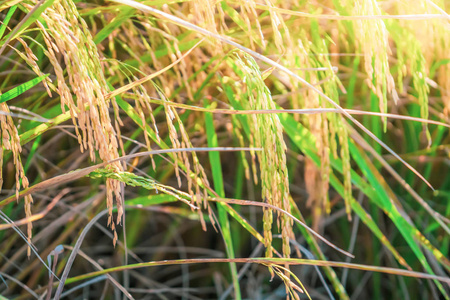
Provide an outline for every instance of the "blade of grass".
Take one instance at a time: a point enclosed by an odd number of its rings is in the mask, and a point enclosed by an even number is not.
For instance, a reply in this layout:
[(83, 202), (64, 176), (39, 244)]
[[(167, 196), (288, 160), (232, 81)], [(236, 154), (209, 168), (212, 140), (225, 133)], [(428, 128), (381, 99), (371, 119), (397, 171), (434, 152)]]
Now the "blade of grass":
[[(233, 243), (230, 224), (227, 212), (224, 203), (218, 203), (218, 207), (219, 221), (225, 245), (228, 258), (235, 258)], [(219, 197), (225, 197), (220, 155), (217, 151), (208, 153), (213, 177), (214, 188)], [(207, 143), (209, 147), (218, 147), (217, 135), (214, 126), (213, 118), (211, 113), (205, 113), (205, 124), (207, 136)], [(237, 269), (235, 263), (230, 263), (230, 270), (234, 288), (234, 299), (241, 299), (241, 296)]]
[[(61, 184), (73, 181), (85, 176), (98, 169), (106, 166), (112, 163), (138, 157), (164, 153), (187, 152), (197, 151), (197, 152), (220, 151), (257, 151), (261, 149), (249, 148), (233, 148), (221, 147), (211, 148), (197, 147), (195, 148), (183, 148), (167, 149), (147, 151), (123, 156), (112, 160), (88, 167), (81, 169), (74, 170), (68, 173), (54, 177), (38, 183), (28, 188), (21, 191), (17, 197), (20, 198), (35, 192), (46, 189), (51, 186), (53, 187), (61, 185)], [(0, 202), (0, 207), (1, 207), (11, 202), (16, 200), (16, 196), (13, 195), (1, 201)]]
[(0, 27), (0, 40), (1, 40), (5, 31), (12, 16), (16, 10), (17, 9), (17, 5), (15, 5), (11, 7), (8, 12)]
[[(298, 148), (314, 161), (316, 165), (320, 165), (320, 158), (316, 152), (314, 138), (310, 132), (304, 127), (293, 119), (292, 116), (286, 115), (281, 118), (285, 130), (287, 134)], [(391, 252), (400, 264), (408, 268), (409, 267), (405, 260), (391, 244), (389, 241), (381, 231), (378, 226), (353, 197), (351, 197), (350, 204), (353, 210), (369, 228)], [(373, 195), (373, 189), (368, 185), (363, 183), (363, 181), (357, 173), (353, 169), (351, 172), (352, 182), (367, 195)], [(344, 187), (333, 173), (330, 178), (330, 182), (335, 189), (344, 197)], [(336, 168), (337, 160), (333, 158), (332, 163), (333, 167)], [(342, 164), (339, 163), (338, 171), (342, 173)]]
[[(273, 10), (282, 14), (299, 16), (300, 17), (319, 19), (336, 20), (341, 21), (354, 20), (393, 19), (397, 19), (414, 21), (418, 20), (439, 19), (444, 19), (448, 18), (447, 15), (437, 14), (422, 14), (400, 15), (356, 15), (348, 16), (334, 15), (318, 14), (314, 14), (308, 13), (285, 9), (265, 5), (261, 4), (256, 4), (255, 7), (259, 9), (266, 10)], [(233, 3), (233, 1), (230, 2)]]
[(2, 103), (10, 100), (22, 94), (36, 85), (49, 76), (49, 74), (42, 76), (40, 76), (22, 84), (0, 95), (0, 103)]
[(133, 12), (135, 8), (128, 8), (126, 9), (121, 9), (119, 14), (110, 22), (99, 31), (95, 36), (93, 40), (95, 44), (99, 44), (115, 30), (118, 28), (125, 22), (134, 16)]
[[(418, 241), (432, 252), (436, 259), (449, 268), (450, 264), (443, 254), (431, 246), (430, 242), (426, 239), (414, 225), (410, 223), (409, 218), (404, 211), (398, 211), (399, 207), (393, 203), (392, 198), (386, 193), (387, 185), (380, 185), (384, 181), (380, 173), (375, 175), (377, 172), (370, 162), (370, 159), (366, 157), (360, 152), (358, 153), (354, 144), (350, 143), (350, 151), (353, 157), (358, 164), (368, 180), (375, 190), (378, 197), (370, 197), (387, 215), (396, 225), (399, 231), (402, 235), (415, 255), (427, 272), (435, 274), (416, 241)], [(448, 300), (448, 296), (445, 290), (439, 282), (435, 281), (436, 284), (444, 297)]]
[(346, 268), (390, 274), (415, 278), (438, 280), (445, 283), (450, 284), (450, 279), (446, 277), (437, 276), (424, 273), (392, 268), (371, 266), (359, 264), (340, 262), (302, 259), (272, 258), (239, 258), (235, 259), (213, 258), (207, 259), (192, 259), (170, 260), (150, 262), (129, 265), (111, 268), (100, 271), (93, 272), (66, 279), (66, 285), (108, 273), (140, 268), (165, 265), (193, 264), (210, 263), (227, 263), (231, 262), (240, 263), (249, 263), (247, 262), (269, 265), (277, 264), (302, 265), (331, 266), (330, 267)]
[[(164, 104), (182, 109), (205, 112), (216, 114), (239, 115), (266, 114), (279, 114), (283, 113), (296, 114), (309, 114), (332, 113), (340, 113), (340, 110), (332, 108), (323, 108), (301, 109), (261, 109), (255, 110), (233, 109), (219, 109), (195, 106), (181, 103), (171, 102), (165, 103), (164, 101), (156, 99), (151, 99), (150, 102), (158, 104)], [(405, 120), (424, 123), (428, 124), (432, 124), (445, 127), (450, 128), (449, 124), (437, 121), (403, 115), (388, 113), (384, 113), (351, 109), (343, 109), (351, 115), (364, 115), (390, 118), (394, 119)]]
[[(352, 182), (357, 186), (378, 206), (382, 209), (385, 213), (395, 224), (401, 234), (425, 269), (432, 274), (434, 273), (416, 241), (417, 240), (431, 251), (438, 261), (448, 268), (450, 264), (443, 254), (438, 250), (431, 246), (430, 242), (420, 233), (421, 232), (405, 219), (405, 213), (398, 210), (397, 206), (393, 202), (391, 197), (387, 194), (386, 189), (388, 189), (387, 185), (382, 185), (379, 183), (384, 181), (381, 175), (376, 176), (374, 172), (376, 172), (375, 168), (370, 166), (372, 163), (370, 159), (364, 157), (362, 152), (355, 153), (357, 149), (354, 143), (350, 142), (349, 148), (353, 158), (358, 164), (364, 175), (368, 180), (371, 185), (364, 188), (358, 174), (352, 169)], [(311, 146), (311, 142), (308, 143), (308, 131), (298, 122), (294, 130), (288, 128), (289, 124), (284, 121), (283, 125), (288, 135), (291, 134), (291, 138), (310, 158), (315, 156), (315, 148)], [(352, 199), (351, 203), (353, 209), (360, 217), (364, 222), (368, 222), (370, 228), (374, 230), (374, 234), (379, 237), (380, 241), (386, 246), (397, 259), (400, 264), (407, 266), (405, 261), (390, 244), (375, 224), (367, 213), (360, 209), (356, 200)], [(337, 159), (332, 159), (332, 166), (342, 173), (342, 166), (337, 166)], [(436, 282), (437, 286), (446, 298), (447, 295), (441, 284)], [(330, 180), (334, 187), (339, 191), (339, 185), (335, 185), (339, 181), (331, 181), (333, 175)], [(286, 117), (280, 119), (289, 119), (293, 117), (286, 115)], [(300, 133), (304, 133), (302, 137), (296, 136)], [(290, 123), (295, 124), (294, 119)], [(312, 135), (309, 139), (313, 139)]]
[[(324, 266), (323, 268), (329, 280), (334, 288), (340, 299), (350, 299), (344, 287), (339, 280), (335, 272), (332, 268), (328, 266)], [(320, 260), (326, 261), (326, 258), (316, 240), (309, 231), (302, 227), (301, 225), (297, 224), (297, 226), (301, 232), (309, 246), (312, 250), (315, 256)], [(293, 199), (290, 199), (292, 210), (292, 214), (297, 218), (305, 222), (305, 221), (301, 213)]]

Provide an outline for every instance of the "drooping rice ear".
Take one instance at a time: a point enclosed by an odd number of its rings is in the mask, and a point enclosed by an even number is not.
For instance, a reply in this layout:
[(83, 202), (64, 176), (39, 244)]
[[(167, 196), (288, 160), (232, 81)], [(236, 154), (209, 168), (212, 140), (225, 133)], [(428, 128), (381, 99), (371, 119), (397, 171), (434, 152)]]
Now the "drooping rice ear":
[[(356, 41), (360, 41), (359, 46), (364, 56), (364, 64), (365, 70), (368, 75), (367, 83), (371, 90), (379, 98), (379, 107), (381, 113), (387, 113), (387, 95), (390, 95), (396, 105), (398, 98), (395, 86), (395, 82), (390, 72), (388, 58), (392, 53), (388, 41), (389, 34), (383, 19), (369, 19), (363, 20), (361, 19), (357, 21), (356, 32), (357, 37)], [(354, 15), (368, 16), (381, 15), (382, 13), (377, 1), (372, 0), (366, 1), (356, 1), (354, 8)], [(386, 117), (383, 120), (386, 127)]]
[[(253, 138), (252, 142), (252, 146), (256, 148), (262, 148), (263, 150), (257, 153), (262, 191), (262, 198), (270, 204), (279, 207), (290, 213), (288, 175), (286, 165), (286, 145), (284, 141), (282, 125), (277, 114), (253, 114), (249, 116), (250, 120), (250, 125)], [(254, 110), (275, 109), (276, 107), (269, 90), (265, 84), (258, 66), (254, 59), (245, 54), (241, 56), (236, 54), (235, 62), (242, 72), (241, 76), (245, 84), (241, 87), (246, 91), (243, 95), (242, 104), (246, 109)], [(281, 230), (283, 243), (283, 256), (289, 258), (290, 256), (290, 239), (293, 235), (292, 228), (292, 220), (285, 215), (277, 214), (277, 220), (278, 226)], [(272, 233), (273, 213), (272, 209), (265, 208), (263, 217), (264, 227), (264, 240), (266, 248), (266, 256), (270, 258), (273, 254), (272, 241)]]
[[(20, 156), (22, 149), (17, 129), (12, 118), (8, 113), (10, 112), (8, 105), (5, 103), (0, 103), (0, 110), (7, 114), (0, 114), (0, 135), (1, 139), (0, 162), (0, 192), (1, 190), (3, 181), (2, 177), (3, 157), (3, 147), (7, 150), (11, 151), (15, 168), (16, 193), (16, 197), (18, 200), (19, 193), (21, 186), (25, 189), (29, 187), (29, 182), (25, 174)], [(32, 196), (28, 195), (25, 199), (24, 209), (27, 218), (31, 217), (31, 205), (33, 201)], [(27, 222), (27, 237), (29, 243), (31, 241), (32, 233), (32, 222)], [(31, 249), (28, 247), (28, 257), (31, 253)]]
[[(118, 144), (116, 131), (110, 117), (109, 110), (114, 99), (108, 101), (105, 97), (109, 91), (101, 66), (98, 50), (84, 21), (80, 16), (73, 2), (69, 1), (58, 1), (42, 13), (42, 18), (46, 24), (37, 23), (42, 32), (47, 49), (46, 54), (55, 71), (57, 79), (57, 92), (60, 96), (62, 110), (69, 109), (76, 131), (80, 145), (81, 151), (89, 150), (91, 161), (95, 161), (97, 154), (103, 162), (118, 158)], [(110, 210), (110, 218), (112, 218), (112, 206), (116, 203), (119, 209), (116, 222), (120, 222), (122, 214), (122, 197), (119, 183), (112, 179), (107, 181), (107, 203)], [(58, 55), (63, 57), (68, 77), (66, 81), (63, 69), (59, 63)], [(120, 162), (111, 164), (112, 168), (118, 171), (124, 171)], [(114, 223), (111, 219), (110, 226)]]

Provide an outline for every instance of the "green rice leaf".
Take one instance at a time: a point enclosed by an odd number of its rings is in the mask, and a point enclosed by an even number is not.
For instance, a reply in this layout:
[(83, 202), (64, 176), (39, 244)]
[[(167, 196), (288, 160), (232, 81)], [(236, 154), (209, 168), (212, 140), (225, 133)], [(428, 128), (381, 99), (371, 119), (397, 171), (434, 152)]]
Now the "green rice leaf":
[(49, 74), (48, 74), (33, 79), (16, 87), (1, 95), (0, 96), (0, 103), (3, 103), (12, 99), (22, 94), (36, 85), (49, 76)]
[(0, 27), (0, 40), (1, 40), (5, 31), (12, 16), (17, 8), (17, 5), (15, 5), (11, 7), (8, 12)]

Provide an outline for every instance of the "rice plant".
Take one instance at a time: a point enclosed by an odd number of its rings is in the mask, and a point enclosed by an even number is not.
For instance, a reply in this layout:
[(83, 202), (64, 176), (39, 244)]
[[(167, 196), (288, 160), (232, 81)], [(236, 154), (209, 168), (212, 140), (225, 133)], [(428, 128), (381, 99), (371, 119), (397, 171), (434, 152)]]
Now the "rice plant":
[(154, 299), (450, 299), (450, 202), (449, 149), (450, 75), (450, 30), (449, 3), (443, 0), (383, 1), (171, 1), (111, 0), (105, 1), (39, 0), (0, 0), (0, 217), (0, 299)]

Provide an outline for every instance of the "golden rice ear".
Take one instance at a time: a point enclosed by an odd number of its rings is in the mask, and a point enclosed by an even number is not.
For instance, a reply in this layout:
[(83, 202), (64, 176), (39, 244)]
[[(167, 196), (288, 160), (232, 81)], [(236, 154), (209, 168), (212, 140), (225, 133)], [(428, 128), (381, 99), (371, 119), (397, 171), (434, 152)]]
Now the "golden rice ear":
[[(57, 1), (41, 14), (46, 26), (38, 22), (47, 48), (46, 54), (55, 71), (57, 79), (57, 92), (61, 99), (61, 107), (64, 112), (67, 107), (71, 115), (76, 131), (80, 145), (81, 151), (89, 150), (91, 161), (95, 161), (97, 154), (103, 162), (118, 158), (118, 144), (116, 131), (110, 118), (109, 110), (112, 101), (105, 98), (109, 90), (102, 71), (100, 59), (97, 48), (89, 31), (84, 21), (80, 16), (73, 2), (69, 1)], [(110, 213), (112, 219), (112, 208), (115, 202), (119, 209), (116, 222), (120, 222), (123, 213), (122, 204), (122, 198), (119, 181), (107, 180), (107, 202)], [(67, 82), (58, 58), (63, 57), (68, 78)], [(124, 171), (120, 162), (111, 163), (112, 168), (118, 171)], [(110, 220), (111, 227), (114, 221)]]
[[(306, 157), (304, 173), (305, 181), (305, 186), (308, 193), (307, 206), (311, 209), (313, 217), (313, 229), (317, 230), (323, 216), (330, 212), (330, 208), (328, 192), (329, 188), (329, 181), (331, 169), (330, 164), (330, 153), (335, 152), (336, 147), (333, 143), (335, 138), (334, 133), (334, 127), (330, 125), (329, 115), (325, 114), (311, 114), (296, 118), (300, 121), (301, 119), (305, 125), (310, 131), (314, 137), (315, 147), (320, 158), (320, 164), (318, 167), (310, 158)], [(309, 54), (317, 52), (320, 53), (319, 49), (315, 49), (313, 44), (306, 39), (298, 41), (297, 52), (287, 57), (291, 64), (299, 68), (307, 70), (314, 70), (318, 64), (323, 65), (330, 65), (326, 58), (318, 58)], [(296, 81), (292, 82), (294, 88), (300, 89), (300, 93), (294, 96), (292, 100), (293, 107), (308, 108), (328, 107), (326, 102), (322, 101), (318, 93), (310, 89), (302, 89)], [(321, 84), (315, 87), (323, 92), (329, 92), (324, 90), (326, 88), (331, 90), (335, 86), (334, 75), (330, 68), (331, 74), (327, 74), (330, 79), (323, 83), (320, 80), (318, 71), (303, 71), (303, 76), (313, 83), (321, 82)], [(319, 64), (318, 59), (323, 60)], [(328, 81), (331, 86), (327, 86)]]
[[(22, 149), (20, 142), (20, 138), (16, 127), (11, 116), (9, 115), (10, 111), (8, 105), (5, 103), (0, 103), (0, 111), (7, 113), (5, 114), (0, 114), (0, 136), (1, 140), (0, 153), (0, 190), (1, 192), (3, 181), (2, 175), (3, 171), (3, 148), (11, 151), (15, 168), (16, 194), (16, 198), (18, 199), (21, 183), (22, 181), (22, 187), (25, 189), (29, 187), (29, 182), (25, 174), (20, 156)], [(25, 199), (24, 209), (27, 218), (31, 217), (31, 205), (33, 201), (32, 196), (28, 195)], [(32, 222), (27, 222), (27, 236), (28, 242), (31, 242), (32, 232)], [(31, 253), (31, 249), (28, 247), (28, 257)]]
[[(413, 22), (406, 20), (399, 20), (391, 25), (390, 33), (395, 43), (398, 61), (398, 78), (399, 92), (403, 97), (407, 97), (412, 101), (418, 101), (421, 108), (420, 112), (423, 119), (429, 119), (429, 103), (430, 89), (439, 90), (442, 98), (444, 116), (448, 116), (450, 109), (450, 64), (447, 63), (441, 64), (449, 58), (448, 50), (450, 47), (448, 19), (433, 18)], [(406, 3), (400, 2), (394, 4), (395, 13), (402, 15), (412, 15), (416, 14), (419, 7), (422, 12), (428, 14), (440, 14), (444, 17), (449, 15), (433, 2), (429, 1), (421, 2), (423, 1), (413, 0)], [(403, 89), (403, 81), (412, 77), (412, 85), (416, 91), (414, 95)], [(426, 139), (428, 143), (427, 146), (431, 146), (431, 136), (428, 128), (424, 126)], [(440, 5), (445, 7), (443, 0)]]
[[(18, 37), (16, 40), (22, 45), (25, 51), (25, 53), (13, 47), (12, 48), (26, 63), (38, 76), (42, 76), (46, 75), (39, 69), (38, 63), (37, 65), (38, 59), (33, 53), (31, 49), (28, 45), (22, 38)], [(55, 86), (52, 83), (51, 79), (47, 76), (42, 82), (50, 98), (52, 95), (51, 90), (55, 90)]]
[[(208, 195), (207, 190), (210, 186), (207, 176), (202, 166), (199, 161), (197, 154), (194, 152), (189, 153), (185, 152), (180, 152), (174, 155), (174, 159), (175, 173), (178, 181), (178, 185), (181, 186), (181, 179), (179, 171), (178, 161), (181, 161), (184, 166), (185, 166), (188, 192), (193, 202), (191, 204), (197, 207), (202, 207), (206, 209), (210, 212), (208, 203), (206, 199)], [(168, 105), (168, 100), (162, 90), (158, 85), (154, 84), (155, 89), (162, 100), (163, 100), (169, 137), (172, 143), (172, 148), (189, 148), (193, 147), (186, 130), (177, 112), (174, 107)], [(199, 208), (198, 212), (203, 230), (206, 230), (206, 224), (203, 215), (203, 213)], [(214, 225), (214, 218), (211, 218), (211, 221)], [(178, 126), (178, 130), (176, 129), (175, 122)], [(192, 159), (192, 163), (191, 161), (189, 155)]]
[[(379, 100), (379, 106), (380, 112), (387, 113), (387, 94), (390, 94), (395, 104), (397, 104), (398, 96), (395, 87), (395, 83), (390, 71), (388, 59), (392, 53), (388, 41), (389, 34), (383, 19), (374, 19), (358, 20), (356, 28), (357, 37), (356, 41), (359, 41), (359, 46), (364, 56), (364, 66), (368, 77), (366, 81), (368, 85)], [(368, 16), (382, 15), (381, 10), (377, 1), (373, 0), (366, 1), (364, 0), (355, 1), (354, 12), (355, 15)], [(384, 118), (384, 123), (386, 126), (386, 118)]]
[[(257, 153), (262, 191), (262, 198), (269, 204), (281, 208), (286, 211), (290, 212), (288, 175), (286, 165), (286, 146), (283, 136), (283, 130), (278, 115), (274, 114), (252, 114), (250, 117), (250, 125), (253, 138), (251, 141), (253, 147), (264, 149)], [(275, 109), (276, 107), (269, 90), (265, 84), (260, 71), (259, 67), (252, 57), (242, 53), (242, 55), (236, 55), (235, 62), (239, 67), (242, 72), (242, 87), (245, 91), (242, 101), (243, 105), (246, 109), (253, 110)], [(290, 244), (289, 239), (293, 236), (292, 227), (292, 220), (286, 215), (282, 215), (277, 211), (277, 219), (278, 227), (281, 229), (283, 242), (283, 256), (289, 258), (290, 256)], [(265, 208), (263, 217), (264, 227), (264, 240), (266, 248), (266, 256), (271, 258), (273, 254), (272, 243), (272, 233), (273, 213), (272, 209)]]

